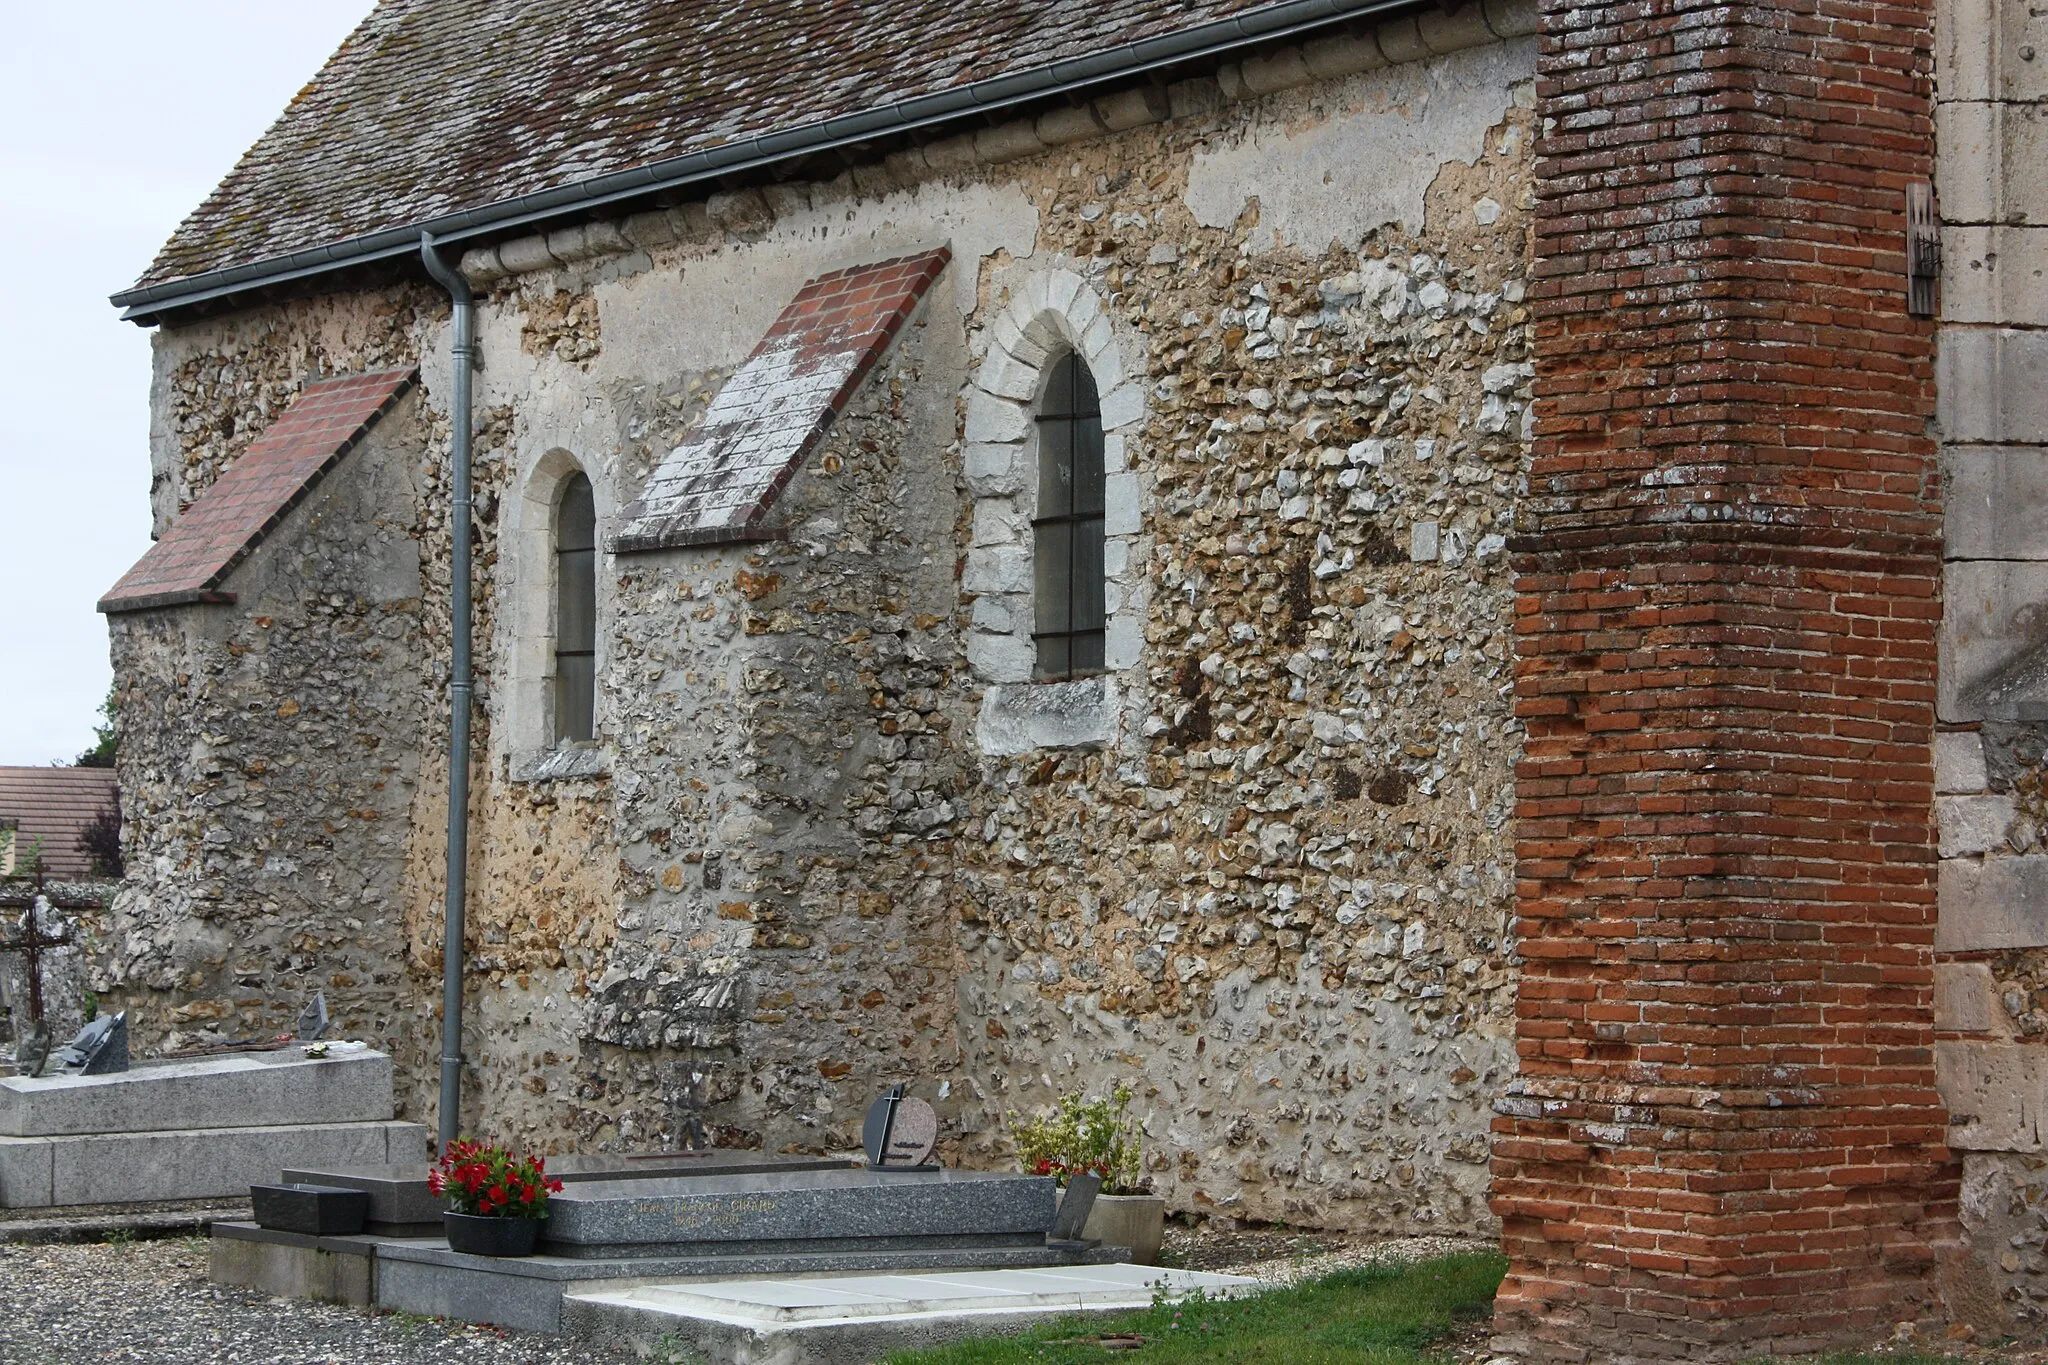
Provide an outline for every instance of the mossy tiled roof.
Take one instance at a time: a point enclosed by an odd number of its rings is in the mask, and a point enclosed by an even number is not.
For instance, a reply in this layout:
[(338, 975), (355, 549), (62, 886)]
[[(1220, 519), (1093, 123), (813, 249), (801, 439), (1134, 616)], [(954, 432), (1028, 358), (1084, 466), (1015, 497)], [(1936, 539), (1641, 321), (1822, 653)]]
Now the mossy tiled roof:
[(1273, 0), (543, 0), (383, 0), (164, 247), (137, 286), (160, 284), (391, 229), (758, 136), (884, 106), (1266, 8)]

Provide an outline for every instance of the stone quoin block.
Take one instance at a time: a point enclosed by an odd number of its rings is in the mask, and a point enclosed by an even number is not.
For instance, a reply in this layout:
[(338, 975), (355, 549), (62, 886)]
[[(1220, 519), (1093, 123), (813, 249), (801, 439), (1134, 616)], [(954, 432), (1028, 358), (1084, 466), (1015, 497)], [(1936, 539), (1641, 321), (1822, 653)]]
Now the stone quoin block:
[(2039, 102), (2048, 99), (2048, 15), (2036, 4), (2015, 4), (2007, 0), (1939, 0), (1936, 10), (1936, 64), (1941, 80), (1940, 98), (1943, 103), (1993, 101)]
[(1984, 791), (1988, 781), (1982, 742), (1975, 731), (1937, 734), (1935, 746), (1936, 790), (1942, 793), (1972, 793)]
[(1979, 560), (1948, 563), (1940, 632), (1939, 710), (1942, 721), (1950, 723), (2026, 717), (2029, 707), (2048, 702), (2048, 598), (2048, 562)]
[(2048, 560), (2048, 446), (1950, 446), (1944, 453), (1943, 464), (1949, 478), (1945, 511), (1946, 554), (1955, 559)]
[(1935, 970), (1935, 1028), (1945, 1032), (2006, 1034), (2010, 1032), (2010, 1019), (2003, 1005), (2002, 994), (1988, 964), (1980, 962), (1937, 963)]
[(1951, 222), (2048, 225), (2048, 185), (2040, 175), (2025, 173), (2024, 168), (2041, 166), (2048, 153), (2048, 112), (2035, 104), (1943, 103), (1937, 117), (1942, 152), (1935, 181), (1942, 217)]
[(1939, 421), (1943, 439), (1954, 442), (2048, 445), (2048, 387), (2032, 381), (2048, 367), (2048, 333), (1988, 328), (1944, 328), (1940, 338), (1939, 373)]
[(2002, 849), (2017, 813), (2012, 797), (2001, 792), (1969, 795), (1947, 795), (1936, 797), (1936, 813), (1940, 832), (1939, 851), (1943, 858), (1971, 856)]
[[(1943, 227), (1941, 306), (1943, 320), (1949, 324), (2022, 322), (2048, 316), (2048, 226), (1950, 225)], [(2048, 57), (2035, 64), (2048, 67)]]
[(2048, 1048), (2011, 1042), (1937, 1042), (1935, 1052), (1939, 1089), (1950, 1118), (1948, 1144), (1958, 1150), (2033, 1153), (2048, 1150)]
[(1979, 861), (1951, 860), (1942, 862), (1939, 877), (1940, 915), (1935, 945), (1942, 952), (1966, 952), (2048, 946), (2048, 853), (1988, 858)]

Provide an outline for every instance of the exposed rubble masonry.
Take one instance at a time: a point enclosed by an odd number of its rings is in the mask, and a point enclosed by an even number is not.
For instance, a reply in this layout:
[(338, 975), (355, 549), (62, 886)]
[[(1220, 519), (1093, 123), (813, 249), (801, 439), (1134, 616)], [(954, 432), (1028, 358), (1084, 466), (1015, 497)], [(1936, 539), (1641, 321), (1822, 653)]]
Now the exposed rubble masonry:
[(1929, 1313), (1937, 1266), (1956, 1248), (1958, 1179), (1934, 1082), (1932, 996), (1935, 878), (1932, 748), (1941, 555), (1931, 324), (1905, 314), (1905, 186), (1932, 173), (1932, 4), (1794, 0), (1713, 7), (1546, 3), (1539, 69), (1535, 453), (1517, 554), (1517, 708), (1529, 731), (1517, 774), (1520, 1081), (1496, 1107), (1493, 1196), (1513, 1265), (1497, 1305), (1504, 1348), (1542, 1360), (1713, 1359), (1805, 1350)]

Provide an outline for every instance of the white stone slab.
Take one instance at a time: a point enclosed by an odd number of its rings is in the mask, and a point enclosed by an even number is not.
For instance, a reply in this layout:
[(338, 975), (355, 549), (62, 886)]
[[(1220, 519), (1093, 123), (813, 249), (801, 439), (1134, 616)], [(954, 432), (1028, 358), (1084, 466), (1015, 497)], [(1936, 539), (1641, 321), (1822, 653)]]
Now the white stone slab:
[(1980, 855), (2005, 848), (2007, 832), (2015, 821), (2017, 812), (2012, 796), (2001, 793), (1983, 793), (1970, 795), (1938, 795), (1935, 803), (1939, 836), (1939, 854), (1944, 858)]
[(0, 1136), (25, 1137), (148, 1132), (222, 1127), (367, 1122), (390, 1119), (394, 1112), (392, 1063), (386, 1053), (362, 1052), (314, 1060), (295, 1047), (273, 1053), (247, 1053), (179, 1061), (141, 1061), (124, 1073), (94, 1076), (0, 1077)]
[(651, 1284), (623, 1290), (574, 1293), (567, 1297), (587, 1304), (610, 1304), (682, 1318), (708, 1318), (734, 1325), (821, 1328), (847, 1320), (910, 1319), (994, 1313), (1056, 1315), (1082, 1310), (1134, 1309), (1150, 1306), (1158, 1290), (1181, 1295), (1197, 1289), (1212, 1297), (1256, 1292), (1264, 1282), (1244, 1277), (1122, 1264), (1036, 1269), (975, 1270)]

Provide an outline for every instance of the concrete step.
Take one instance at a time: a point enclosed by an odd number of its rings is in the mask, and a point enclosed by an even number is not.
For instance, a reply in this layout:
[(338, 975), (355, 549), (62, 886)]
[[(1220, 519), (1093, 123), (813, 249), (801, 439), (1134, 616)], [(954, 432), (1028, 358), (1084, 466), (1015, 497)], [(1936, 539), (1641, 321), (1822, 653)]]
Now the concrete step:
[(1214, 1298), (1255, 1292), (1264, 1285), (1249, 1278), (1121, 1264), (1024, 1269), (949, 1269), (928, 1272), (693, 1281), (571, 1291), (563, 1298), (563, 1332), (628, 1350), (682, 1349), (710, 1362), (771, 1362), (775, 1365), (848, 1365), (967, 1337), (1017, 1332), (1059, 1317), (1097, 1315), (1146, 1308), (1157, 1294), (1183, 1295), (1198, 1290)]
[(246, 1196), (251, 1184), (276, 1182), (286, 1166), (322, 1165), (351, 1166), (423, 1160), (427, 1149), (427, 1130), (416, 1123), (384, 1120), (33, 1137), (0, 1137), (0, 1207), (15, 1208)]

